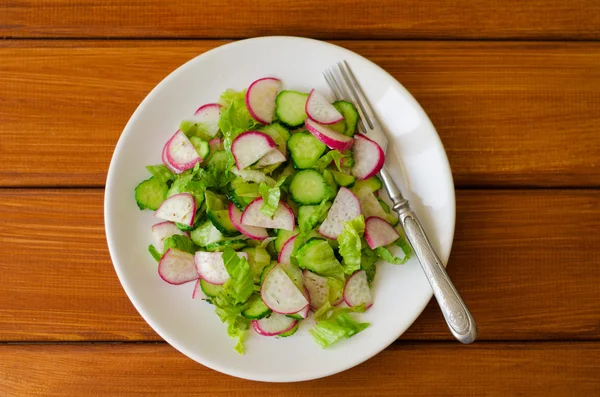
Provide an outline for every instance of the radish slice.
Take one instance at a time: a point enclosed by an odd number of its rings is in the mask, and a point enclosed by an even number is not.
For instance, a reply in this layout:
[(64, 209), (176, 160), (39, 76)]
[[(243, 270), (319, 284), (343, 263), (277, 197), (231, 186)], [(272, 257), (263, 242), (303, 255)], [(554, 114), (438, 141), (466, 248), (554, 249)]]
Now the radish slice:
[(322, 94), (313, 89), (310, 93), (305, 105), (305, 111), (309, 118), (318, 123), (327, 125), (334, 124), (344, 119), (343, 116), (339, 112)]
[(306, 119), (305, 124), (306, 128), (318, 139), (329, 147), (329, 148), (337, 150), (341, 152), (345, 151), (351, 148), (354, 142), (353, 138), (343, 135), (322, 125), (321, 125), (310, 119)]
[(164, 249), (164, 241), (168, 238), (174, 235), (181, 235), (189, 237), (189, 233), (180, 230), (174, 223), (170, 222), (162, 222), (156, 224), (152, 226), (152, 233), (154, 240), (154, 244), (157, 250), (161, 253)]
[[(222, 285), (229, 279), (229, 275), (226, 270), (222, 256), (222, 252), (209, 252), (197, 251), (194, 257), (195, 268), (199, 277), (209, 283), (216, 285)], [(238, 256), (248, 259), (248, 253), (244, 252), (237, 252)]]
[(332, 239), (336, 239), (342, 231), (345, 223), (361, 215), (361, 208), (359, 200), (350, 190), (344, 187), (341, 187), (328, 213), (327, 217), (318, 230), (322, 236)]
[(204, 127), (204, 132), (211, 137), (213, 137), (218, 133), (219, 129), (219, 122), (221, 113), (222, 105), (215, 103), (209, 103), (211, 104), (206, 104), (197, 109), (194, 116), (194, 121), (198, 123), (202, 123)]
[(307, 270), (303, 270), (303, 279), (304, 285), (309, 295), (310, 307), (314, 310), (318, 310), (329, 299), (328, 296), (329, 287), (328, 286), (327, 278), (319, 276)]
[(373, 249), (391, 244), (399, 238), (399, 234), (388, 222), (381, 218), (373, 216), (367, 218), (365, 221), (365, 238), (370, 248)]
[(242, 225), (256, 226), (264, 228), (281, 229), (293, 231), (295, 226), (295, 215), (291, 209), (287, 204), (280, 201), (278, 207), (271, 219), (260, 211), (264, 201), (262, 198), (257, 198), (248, 205), (244, 211), (241, 219)]
[(252, 323), (254, 330), (261, 335), (266, 336), (275, 336), (281, 334), (290, 330), (297, 324), (297, 320), (291, 318), (281, 314), (273, 313), (265, 318), (258, 320), (253, 320)]
[(177, 285), (198, 279), (198, 274), (194, 266), (194, 258), (192, 254), (175, 249), (168, 249), (160, 260), (158, 267), (158, 272), (161, 278), (168, 283)]
[(292, 314), (298, 312), (306, 307), (309, 303), (302, 293), (297, 287), (292, 280), (282, 268), (278, 266), (274, 266), (266, 276), (262, 284), (261, 291), (261, 296), (265, 304), (272, 310), (277, 313), (286, 314)]
[(264, 133), (256, 131), (248, 131), (239, 135), (233, 140), (231, 150), (235, 158), (237, 169), (242, 170), (261, 159), (265, 155), (277, 146), (271, 137)]
[(192, 299), (204, 300), (208, 299), (208, 297), (202, 290), (200, 284), (200, 279), (198, 279), (195, 285), (192, 296)]
[(286, 157), (277, 149), (273, 149), (261, 158), (257, 164), (260, 167), (265, 167), (269, 165), (275, 164), (282, 163), (286, 161)]
[(245, 98), (246, 105), (252, 117), (262, 124), (271, 124), (273, 119), (276, 103), (276, 98), (281, 85), (280, 79), (268, 77), (259, 79), (253, 82), (248, 89)]
[(224, 149), (223, 140), (219, 138), (214, 138), (208, 142), (209, 144), (210, 149), (210, 153), (214, 153), (216, 151), (222, 150)]
[(307, 318), (310, 308), (310, 296), (308, 291), (306, 287), (303, 288), (304, 292), (303, 293), (305, 297), (309, 302), (309, 305), (308, 305), (303, 309), (296, 313), (293, 314), (299, 316), (303, 319)]
[(260, 227), (243, 225), (241, 221), (242, 213), (234, 204), (230, 203), (229, 206), (229, 215), (230, 219), (235, 227), (243, 234), (248, 237), (252, 239), (261, 241), (268, 237), (267, 229)]
[(361, 134), (357, 133), (355, 136), (355, 140), (352, 151), (355, 164), (351, 171), (353, 175), (360, 180), (367, 179), (377, 174), (383, 167), (385, 160), (385, 155), (381, 147), (375, 142)]
[(350, 307), (357, 306), (364, 303), (367, 309), (373, 304), (370, 288), (368, 284), (366, 272), (363, 269), (354, 273), (347, 281), (344, 290), (344, 300)]
[(291, 255), (293, 251), (294, 247), (295, 241), (298, 235), (294, 235), (294, 236), (287, 240), (283, 245), (279, 254), (278, 259), (278, 263), (283, 264), (291, 264)]
[(202, 158), (198, 154), (195, 148), (188, 138), (181, 131), (177, 131), (167, 143), (166, 153), (169, 163), (173, 165), (176, 169), (180, 170), (179, 173), (194, 167), (196, 163), (202, 162)]
[(195, 201), (192, 195), (188, 193), (181, 193), (172, 196), (163, 201), (155, 213), (155, 217), (157, 217), (169, 221), (180, 223), (191, 226), (193, 225), (194, 217), (196, 210), (196, 206)]
[(177, 174), (183, 172), (183, 171), (176, 167), (171, 163), (170, 162), (167, 155), (168, 143), (164, 145), (162, 152), (162, 161), (168, 169), (172, 172)]

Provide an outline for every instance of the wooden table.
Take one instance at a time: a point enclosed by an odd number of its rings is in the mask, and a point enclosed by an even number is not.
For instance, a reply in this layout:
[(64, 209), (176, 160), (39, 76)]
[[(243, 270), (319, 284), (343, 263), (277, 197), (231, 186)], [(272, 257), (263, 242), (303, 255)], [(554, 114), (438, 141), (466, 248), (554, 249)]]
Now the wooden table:
[[(326, 396), (421, 396), (454, 395), (599, 396), (600, 388), (600, 2), (593, 0), (454, 0), (439, 2), (416, 0), (372, 2), (368, 0), (300, 1), (258, 0), (253, 2), (134, 0), (4, 0), (0, 7), (0, 100), (0, 269), (0, 396), (169, 395), (245, 396), (249, 395)], [(261, 35), (299, 35), (329, 40), (364, 55), (385, 68), (410, 90), (432, 119), (448, 152), (457, 190), (457, 227), (448, 271), (479, 323), (479, 341), (464, 347), (452, 339), (434, 301), (402, 338), (372, 360), (344, 373), (316, 381), (297, 384), (269, 384), (244, 381), (209, 370), (170, 348), (140, 317), (121, 288), (108, 255), (103, 226), (103, 187), (111, 154), (126, 121), (150, 89), (180, 64), (229, 40)]]

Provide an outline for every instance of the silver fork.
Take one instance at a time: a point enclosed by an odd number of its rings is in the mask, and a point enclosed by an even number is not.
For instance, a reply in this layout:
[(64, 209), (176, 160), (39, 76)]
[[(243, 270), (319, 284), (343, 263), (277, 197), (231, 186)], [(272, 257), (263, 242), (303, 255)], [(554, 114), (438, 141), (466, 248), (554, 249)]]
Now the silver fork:
[[(447, 274), (441, 261), (432, 246), (420, 222), (407, 201), (402, 195), (385, 165), (379, 174), (393, 204), (394, 211), (398, 214), (400, 223), (410, 244), (413, 249), (430, 284), (446, 321), (453, 335), (461, 342), (467, 344), (472, 343), (477, 337), (476, 322)], [(322, 73), (337, 98), (347, 100), (356, 104), (360, 116), (358, 126), (362, 133), (368, 136), (376, 137), (387, 142), (384, 131), (377, 120), (376, 116), (358, 82), (346, 61), (343, 61)]]

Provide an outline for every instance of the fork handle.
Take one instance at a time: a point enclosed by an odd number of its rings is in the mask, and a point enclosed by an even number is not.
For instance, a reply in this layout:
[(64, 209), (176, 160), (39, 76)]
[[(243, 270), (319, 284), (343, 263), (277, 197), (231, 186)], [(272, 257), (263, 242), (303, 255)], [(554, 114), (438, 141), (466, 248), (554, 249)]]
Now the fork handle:
[(390, 197), (394, 204), (393, 209), (398, 215), (401, 224), (408, 240), (415, 253), (430, 284), (446, 321), (453, 335), (461, 342), (467, 344), (474, 342), (477, 336), (477, 327), (474, 319), (449, 277), (441, 261), (435, 252), (419, 220), (410, 207), (408, 201), (402, 197), (388, 171), (384, 168), (381, 173), (385, 185)]

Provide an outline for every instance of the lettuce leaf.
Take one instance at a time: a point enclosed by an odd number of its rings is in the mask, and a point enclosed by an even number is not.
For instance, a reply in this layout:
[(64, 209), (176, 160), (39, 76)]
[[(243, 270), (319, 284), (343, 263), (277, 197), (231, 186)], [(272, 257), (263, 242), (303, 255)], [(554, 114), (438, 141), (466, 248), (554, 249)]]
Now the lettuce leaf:
[(324, 220), (328, 210), (331, 206), (331, 202), (325, 199), (317, 206), (312, 214), (304, 221), (299, 225), (302, 236), (308, 236), (319, 222), (320, 221)]
[(197, 249), (196, 245), (193, 243), (189, 237), (182, 235), (173, 235), (164, 240), (164, 252), (171, 248), (190, 253), (190, 254), (194, 254)]
[(341, 280), (345, 280), (344, 271), (340, 263), (336, 258), (333, 250), (329, 243), (323, 239), (314, 238), (309, 240), (305, 243), (297, 250), (296, 257), (298, 264), (301, 269), (307, 269), (323, 277), (332, 277)]
[(363, 248), (361, 252), (361, 270), (364, 270), (366, 273), (368, 282), (370, 283), (374, 280), (376, 272), (376, 263), (379, 258), (366, 244), (363, 244)]
[(371, 324), (367, 323), (361, 323), (356, 320), (349, 314), (353, 312), (364, 312), (365, 308), (363, 304), (352, 308), (333, 308), (328, 301), (315, 314), (316, 325), (309, 331), (314, 339), (322, 348), (326, 348), (344, 338), (349, 338), (367, 328)]
[(381, 259), (389, 263), (394, 265), (398, 265), (406, 263), (410, 258), (410, 255), (405, 255), (405, 257), (404, 258), (400, 258), (392, 254), (387, 248), (383, 247), (379, 247), (374, 250), (374, 251), (377, 256)]
[(224, 108), (221, 112), (219, 123), (219, 127), (224, 136), (224, 146), (229, 152), (231, 149), (231, 145), (236, 136), (245, 131), (254, 129), (260, 124), (253, 119), (245, 104), (245, 91), (237, 92), (228, 88), (220, 97), (219, 102)]
[(365, 227), (365, 223), (363, 215), (359, 215), (358, 217), (345, 223), (342, 231), (337, 238), (339, 245), (339, 252), (343, 259), (342, 266), (346, 274), (351, 274), (360, 269), (361, 267), (361, 252), (362, 244), (361, 240)]
[(146, 169), (158, 180), (162, 183), (166, 183), (175, 179), (175, 175), (163, 164), (153, 165), (146, 166)]
[(249, 328), (250, 320), (247, 319), (241, 314), (247, 305), (238, 303), (223, 289), (212, 301), (215, 307), (215, 311), (221, 320), (223, 322), (227, 324), (228, 335), (232, 338), (237, 340), (235, 350), (240, 354), (244, 354), (244, 348), (243, 343), (246, 337)]
[(263, 205), (261, 208), (261, 212), (267, 216), (271, 218), (274, 214), (278, 207), (281, 194), (280, 186), (285, 182), (286, 178), (285, 176), (277, 181), (274, 187), (269, 187), (265, 182), (261, 183), (259, 187), (259, 192), (263, 199)]
[(348, 159), (348, 162), (351, 158), (350, 155), (345, 155), (337, 150), (330, 150), (317, 161), (312, 168), (316, 169), (317, 171), (321, 172), (327, 168), (332, 161), (334, 162), (339, 172), (343, 172), (341, 164), (342, 159)]
[(230, 279), (223, 285), (226, 292), (234, 299), (235, 303), (245, 303), (253, 292), (254, 288), (253, 275), (250, 264), (248, 262), (244, 257), (239, 257), (235, 251), (229, 247), (226, 247), (223, 252), (222, 256), (225, 267), (230, 277)]
[(148, 250), (152, 256), (157, 262), (161, 260), (162, 256), (162, 255), (152, 244), (148, 246)]

